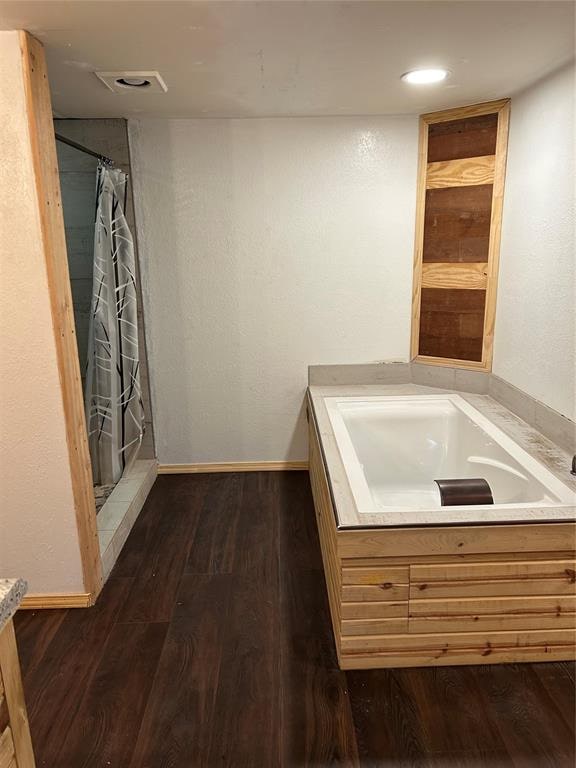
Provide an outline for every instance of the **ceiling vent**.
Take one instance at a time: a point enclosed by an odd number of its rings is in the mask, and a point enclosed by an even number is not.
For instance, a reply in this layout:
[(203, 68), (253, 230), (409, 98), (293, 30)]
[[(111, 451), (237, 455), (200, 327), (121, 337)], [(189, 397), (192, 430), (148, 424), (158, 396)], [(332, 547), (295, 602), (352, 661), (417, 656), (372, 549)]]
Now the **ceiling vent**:
[(167, 87), (160, 74), (156, 71), (112, 71), (106, 72), (98, 71), (94, 73), (98, 78), (102, 82), (112, 91), (116, 93), (138, 92), (155, 93), (163, 93), (167, 91)]

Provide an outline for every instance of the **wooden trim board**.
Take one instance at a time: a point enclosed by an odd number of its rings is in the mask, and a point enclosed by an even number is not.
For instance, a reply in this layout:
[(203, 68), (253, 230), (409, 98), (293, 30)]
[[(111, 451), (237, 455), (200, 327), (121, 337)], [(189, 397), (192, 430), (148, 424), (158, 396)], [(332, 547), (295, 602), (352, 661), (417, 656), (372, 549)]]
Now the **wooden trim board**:
[[(507, 151), (510, 105), (509, 98), (460, 108), (425, 114), (420, 119), (415, 238), (413, 280), (411, 346), (411, 359), (434, 365), (447, 365), (464, 369), (491, 371), (492, 365), (503, 198)], [(426, 189), (492, 184), (492, 202), (487, 263), (423, 263)], [(471, 289), (486, 290), (481, 360), (470, 360), (420, 355), (419, 350), (422, 288)], [(484, 115), (498, 113), (498, 123), (495, 155), (490, 155), (428, 163), (428, 131), (431, 124)]]
[(428, 145), (428, 123), (422, 118), (419, 124), (418, 167), (415, 228), (415, 237), (413, 269), (412, 314), (411, 337), (411, 359), (418, 357), (420, 327), (423, 251), (425, 212)]
[(90, 593), (51, 593), (43, 594), (27, 594), (23, 599), (18, 609), (28, 610), (51, 609), (86, 608), (93, 605), (95, 601), (94, 596)]
[(576, 529), (573, 523), (552, 522), (548, 523), (531, 523), (484, 525), (432, 526), (408, 528), (388, 528), (344, 529), (338, 531), (338, 552), (342, 559), (373, 557), (395, 557), (404, 556), (416, 561), (420, 558), (441, 555), (445, 557), (515, 552), (565, 552), (574, 547)]
[(454, 120), (491, 114), (509, 106), (510, 100), (509, 98), (486, 102), (428, 113), (421, 115), (421, 120), (427, 124), (445, 122)]
[(571, 660), (575, 658), (573, 645), (552, 647), (547, 646), (531, 646), (524, 648), (495, 648), (483, 650), (464, 649), (430, 650), (423, 652), (401, 652), (379, 653), (373, 650), (362, 654), (349, 654), (343, 656), (340, 665), (342, 670), (388, 668), (404, 668), (415, 667), (477, 665), (512, 663), (533, 663)]
[(457, 368), (461, 368), (469, 370), (473, 370), (488, 371), (484, 363), (480, 361), (468, 361), (464, 362), (459, 359), (434, 357), (430, 356), (416, 355), (412, 360), (412, 362), (419, 362), (424, 364)]
[[(11, 728), (8, 724), (2, 733), (0, 733), (0, 768), (17, 768), (15, 755), (15, 751)], [(0, 695), (0, 708), (3, 703), (2, 698)]]
[(495, 167), (495, 155), (484, 156), (455, 160), (432, 162), (427, 162), (426, 183), (426, 189), (440, 189), (448, 187), (477, 185), (493, 183)]
[(422, 275), (421, 282), (422, 288), (460, 288), (472, 290), (486, 289), (487, 285), (488, 263), (438, 263), (430, 262), (422, 265)]
[(8, 713), (15, 761), (8, 763), (8, 768), (34, 768), (35, 761), (30, 734), (29, 724), (25, 701), (15, 635), (13, 620), (10, 620), (0, 632), (0, 676), (2, 680)]
[(483, 341), (483, 353), (482, 358), (488, 371), (492, 368), (498, 277), (499, 267), (503, 204), (506, 169), (510, 113), (510, 104), (508, 101), (499, 111), (496, 150), (496, 162), (494, 173), (491, 220), (490, 229), (488, 266)]
[(271, 471), (299, 471), (308, 469), (308, 461), (265, 461), (255, 462), (234, 462), (212, 463), (176, 464), (160, 464), (158, 467), (158, 474), (177, 474), (200, 473), (248, 472)]
[(69, 275), (56, 149), (46, 61), (42, 44), (28, 33), (21, 31), (19, 35), (27, 106), (29, 135), (31, 146), (50, 300), (63, 407), (76, 520), (82, 565), (84, 588), (94, 602), (102, 587), (102, 575), (91, 467), (88, 444)]

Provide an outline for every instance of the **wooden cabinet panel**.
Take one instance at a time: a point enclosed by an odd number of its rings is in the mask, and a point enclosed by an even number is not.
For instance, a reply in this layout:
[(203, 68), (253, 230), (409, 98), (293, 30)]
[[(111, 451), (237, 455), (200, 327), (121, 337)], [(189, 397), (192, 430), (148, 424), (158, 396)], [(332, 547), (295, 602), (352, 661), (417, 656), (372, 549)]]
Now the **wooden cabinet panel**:
[(412, 324), (411, 357), (433, 363), (487, 370), (491, 370), (503, 192), (507, 145), (509, 102), (505, 100), (421, 116)]
[(425, 203), (423, 257), (423, 263), (434, 262), (448, 263), (459, 262), (488, 262), (493, 186), (489, 184), (461, 188), (427, 189)]
[(418, 354), (423, 356), (444, 357), (461, 360), (481, 361), (486, 292), (481, 290), (423, 288), (421, 292), (421, 312)]
[(491, 155), (495, 154), (496, 146), (498, 116), (495, 112), (479, 116), (434, 123), (430, 124), (428, 140), (428, 162), (435, 162), (472, 157)]

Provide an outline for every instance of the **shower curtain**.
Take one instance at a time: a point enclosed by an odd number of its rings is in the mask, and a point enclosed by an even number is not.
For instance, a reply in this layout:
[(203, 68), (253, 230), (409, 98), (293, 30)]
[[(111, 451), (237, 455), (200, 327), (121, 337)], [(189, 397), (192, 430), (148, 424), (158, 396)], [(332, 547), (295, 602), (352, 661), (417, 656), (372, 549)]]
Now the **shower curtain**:
[(98, 485), (115, 484), (135, 457), (143, 437), (144, 413), (141, 398), (139, 367), (137, 300), (133, 239), (124, 214), (127, 183), (127, 176), (123, 171), (100, 165), (97, 174), (97, 182), (92, 303), (91, 308), (85, 398), (85, 406), (94, 483)]

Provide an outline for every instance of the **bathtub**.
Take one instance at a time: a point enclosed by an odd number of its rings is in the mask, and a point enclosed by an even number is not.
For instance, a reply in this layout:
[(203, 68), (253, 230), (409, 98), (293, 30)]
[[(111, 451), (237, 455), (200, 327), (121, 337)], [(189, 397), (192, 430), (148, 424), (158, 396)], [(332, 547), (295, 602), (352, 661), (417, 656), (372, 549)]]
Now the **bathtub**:
[[(575, 657), (576, 597), (576, 485), (569, 474), (570, 457), (492, 398), (480, 394), (431, 391), (412, 383), (396, 385), (353, 385), (310, 387), (308, 398), (309, 472), (337, 655), (342, 669), (356, 669), (567, 660)], [(435, 480), (485, 477), (492, 490), (495, 504), (442, 506)]]
[[(373, 524), (378, 516), (387, 524), (404, 524), (413, 522), (504, 521), (529, 518), (550, 519), (554, 509), (564, 518), (576, 501), (574, 492), (490, 420), (457, 393), (436, 395), (409, 396), (324, 397), (324, 402), (356, 510), (359, 524)], [(442, 507), (436, 479), (485, 478), (491, 487), (494, 504), (484, 505)]]

